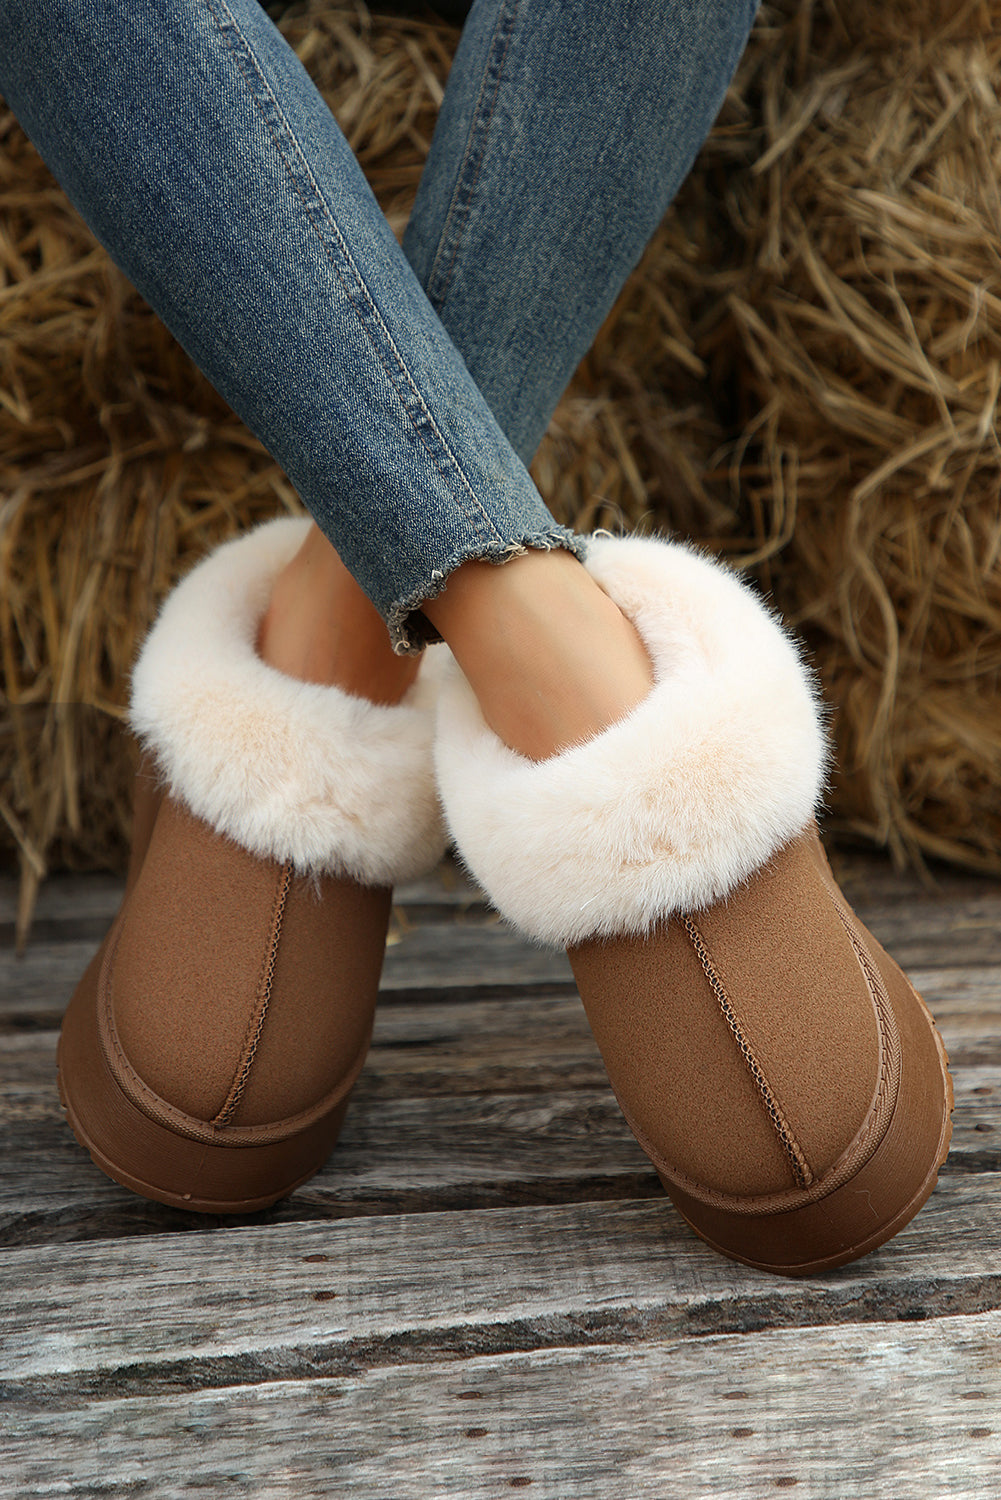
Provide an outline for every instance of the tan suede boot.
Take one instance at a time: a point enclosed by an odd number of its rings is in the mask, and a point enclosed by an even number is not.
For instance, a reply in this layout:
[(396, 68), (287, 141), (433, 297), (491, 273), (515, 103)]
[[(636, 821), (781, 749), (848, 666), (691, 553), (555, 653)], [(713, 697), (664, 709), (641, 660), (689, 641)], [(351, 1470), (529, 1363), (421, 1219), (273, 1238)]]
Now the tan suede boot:
[(256, 656), (255, 638), (277, 574), (299, 548), (309, 522), (283, 518), (219, 548), (174, 589), (145, 643), (133, 676), (130, 720), (145, 749), (137, 781), (136, 829), (126, 896), (107, 939), (80, 982), (67, 1011), (59, 1047), (60, 1087), (72, 1129), (98, 1165), (118, 1182), (160, 1202), (210, 1212), (245, 1212), (268, 1206), (319, 1169), (336, 1139), (369, 1043), (394, 882), (434, 868), (444, 842), (431, 765), (431, 712), (435, 694), (426, 666), (401, 704), (387, 707), (287, 677)]
[(686, 546), (656, 540), (599, 538), (589, 543), (588, 570), (635, 625), (655, 665), (655, 688), (628, 717), (588, 742), (538, 763), (507, 749), (485, 725), (472, 692), (455, 666), (440, 696), (436, 751), (439, 790), (458, 850), (503, 915), (530, 938), (567, 948), (589, 1019), (622, 1109), (677, 1207), (701, 1236), (726, 1255), (781, 1274), (807, 1274), (845, 1263), (882, 1244), (908, 1222), (930, 1193), (949, 1146), (952, 1093), (945, 1053), (929, 1013), (899, 969), (851, 912), (831, 876), (813, 821), (827, 755), (816, 690), (796, 648), (758, 597), (732, 573)]

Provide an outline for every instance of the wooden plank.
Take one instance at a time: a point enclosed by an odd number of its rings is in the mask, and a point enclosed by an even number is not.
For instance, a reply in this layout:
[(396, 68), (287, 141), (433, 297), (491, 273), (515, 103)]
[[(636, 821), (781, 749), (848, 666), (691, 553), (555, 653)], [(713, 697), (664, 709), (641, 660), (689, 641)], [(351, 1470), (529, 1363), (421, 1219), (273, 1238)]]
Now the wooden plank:
[(1001, 963), (1001, 885), (996, 885), (986, 894), (959, 900), (931, 898), (909, 902), (859, 904), (858, 911), (861, 918), (887, 950), (906, 970), (944, 966), (959, 967)]
[[(565, 1087), (595, 1087), (605, 1084), (606, 1074), (578, 997), (541, 990), (520, 1000), (382, 1004), (378, 1012), (364, 1089), (374, 1093), (393, 1095), (493, 1091), (540, 1091)], [(15, 1081), (34, 1052), (21, 1031), (0, 1038), (0, 1059), (7, 1055), (6, 1076)], [(54, 1030), (37, 1031), (38, 1045), (51, 1050), (55, 1045)], [(6, 1043), (16, 1037), (24, 1050), (6, 1051)]]
[[(387, 950), (382, 982), (383, 996), (412, 997), (426, 990), (463, 996), (471, 992), (507, 997), (523, 986), (556, 988), (571, 994), (575, 989), (566, 955), (537, 949), (497, 922), (472, 920), (464, 923), (430, 923), (394, 933)], [(0, 1027), (56, 1025), (78, 980), (98, 945), (97, 940), (32, 945), (21, 958), (10, 949), (0, 950)], [(963, 967), (947, 964), (952, 945), (936, 948), (939, 939), (932, 934), (921, 941), (941, 959), (927, 967), (909, 966), (912, 979), (934, 1010), (941, 999), (953, 1004), (957, 996), (977, 996), (976, 1005), (1001, 1008), (1001, 951), (996, 964), (979, 958)], [(996, 935), (1001, 950), (1001, 926)]]
[[(429, 1148), (439, 1129), (442, 1156), (458, 1162), (466, 1148), (479, 1160), (485, 1151), (493, 1162), (492, 1140), (502, 1141), (495, 1162), (508, 1161), (531, 1139), (548, 1142), (550, 1151), (589, 1151), (616, 1135), (631, 1138), (604, 1077), (599, 1056), (585, 1023), (578, 1038), (580, 1060), (593, 1059), (594, 1069), (580, 1069), (576, 1076), (560, 1075), (560, 1063), (565, 1061), (565, 1030), (542, 1027), (525, 1071), (511, 1064), (504, 1080), (509, 1087), (497, 1089), (498, 1042), (494, 1030), (471, 1034), (465, 1082), (465, 1090), (404, 1092), (397, 1076), (402, 1063), (409, 1081), (408, 1063), (391, 1044), (386, 1046), (378, 1034), (355, 1092), (339, 1148), (342, 1157), (346, 1145), (394, 1156), (393, 1141), (407, 1140), (409, 1161)], [(63, 1114), (56, 1086), (55, 1033), (32, 1033), (5, 1039), (0, 1051), (0, 1125), (5, 1129), (9, 1155), (17, 1151), (21, 1135), (41, 1125), (62, 1125)], [(1001, 1064), (954, 1067), (955, 1108), (951, 1159), (960, 1154), (978, 1158), (1001, 1148)], [(518, 1088), (517, 1084), (537, 1083), (536, 1073), (560, 1077), (562, 1088)], [(451, 1051), (445, 1039), (444, 1056), (434, 1061), (433, 1071), (445, 1070)], [(0, 1209), (13, 1188), (9, 1176)], [(10, 1166), (0, 1158), (0, 1175)]]
[[(451, 964), (459, 974), (456, 984), (482, 983), (496, 967), (511, 971), (504, 978), (533, 980), (538, 973), (568, 975), (570, 970), (562, 953), (550, 954), (529, 944), (479, 907), (471, 908), (464, 921), (455, 922), (456, 908), (423, 906), (409, 917), (402, 907), (390, 935), (385, 982), (390, 988), (415, 988), (434, 981), (427, 977), (427, 968)], [(860, 908), (860, 914), (880, 941), (907, 971), (945, 967), (960, 968), (1001, 964), (1001, 901), (985, 899), (960, 903), (933, 902), (907, 907)], [(48, 982), (58, 996), (72, 992), (72, 974), (81, 970), (100, 942), (108, 923), (82, 918), (76, 922), (39, 925), (25, 955), (17, 958), (12, 949), (13, 929), (0, 934), (0, 996), (41, 992)]]
[(558, 986), (577, 992), (565, 952), (539, 949), (498, 921), (476, 922), (426, 925), (399, 932), (387, 948), (380, 988), (386, 994), (440, 989), (489, 991), (495, 986), (505, 990), (521, 985)]
[[(356, 1091), (338, 1147), (328, 1167), (292, 1198), (313, 1202), (323, 1195), (346, 1204), (366, 1201), (366, 1195), (396, 1195), (395, 1206), (402, 1207), (405, 1193), (453, 1193), (476, 1185), (489, 1195), (526, 1191), (533, 1182), (573, 1183), (575, 1198), (594, 1192), (594, 1180), (622, 1176), (625, 1186), (619, 1197), (638, 1191), (638, 1176), (653, 1171), (637, 1146), (609, 1089), (579, 1089), (567, 1092), (469, 1094), (455, 1097), (374, 1097), (362, 1087)], [(54, 1084), (47, 1083), (44, 1090), (8, 1083), (0, 1094), (0, 1121), (5, 1133), (5, 1152), (0, 1162), (0, 1225), (14, 1209), (41, 1205), (41, 1194), (92, 1193), (104, 1181), (86, 1170), (80, 1183), (83, 1160), (72, 1150)], [(1001, 1085), (997, 1068), (965, 1070), (954, 1079), (957, 1099), (947, 1172), (1001, 1171)], [(509, 1196), (487, 1197), (482, 1202), (516, 1201)]]
[[(381, 1061), (376, 1072), (381, 1090), (398, 1093), (431, 1093), (490, 1089), (510, 1091), (601, 1085), (605, 1075), (576, 993), (569, 985), (523, 984), (514, 994), (486, 1000), (475, 987), (449, 989), (449, 970), (428, 967), (425, 974), (436, 980), (424, 997), (402, 990), (384, 990), (377, 1013), (374, 1040)], [(918, 971), (911, 975), (937, 1018), (954, 1066), (1001, 1063), (1001, 967), (983, 969)], [(55, 1042), (45, 1039), (61, 1022), (62, 1008), (51, 1003), (45, 988), (32, 1004), (23, 990), (0, 1006), (0, 1077), (15, 1080), (33, 1053), (34, 1044), (13, 1040), (37, 1029), (39, 1047), (50, 1050)]]
[[(850, 901), (863, 906), (948, 901), (961, 902), (972, 897), (994, 897), (1001, 902), (1001, 882), (940, 863), (931, 866), (928, 880), (911, 870), (895, 871), (890, 860), (880, 853), (836, 847), (830, 852), (834, 873)], [(83, 873), (56, 872), (41, 885), (36, 904), (37, 921), (71, 921), (87, 915), (109, 923), (118, 907), (125, 881), (118, 875), (99, 871)], [(483, 895), (453, 855), (449, 853), (435, 870), (420, 879), (397, 886), (396, 901), (405, 906), (464, 906), (479, 904)], [(0, 928), (13, 924), (17, 901), (18, 876), (0, 872)]]
[[(430, 925), (403, 932), (387, 947), (381, 987), (384, 994), (407, 995), (429, 990), (462, 994), (470, 990), (507, 997), (523, 985), (558, 987), (575, 993), (572, 976), (565, 953), (539, 950), (495, 922)], [(31, 946), (21, 958), (9, 950), (0, 950), (0, 1023), (26, 1025), (56, 1024), (79, 979), (98, 946), (98, 940)]]
[[(36, 902), (32, 927), (32, 941), (59, 941), (60, 931), (68, 933), (81, 924), (87, 924), (99, 939), (116, 914), (122, 898), (125, 882), (120, 876), (102, 872), (75, 873), (61, 872), (49, 877), (40, 888)], [(481, 891), (454, 860), (446, 859), (432, 872), (420, 879), (402, 884), (393, 893), (397, 907), (426, 912), (431, 919), (438, 912), (442, 919), (470, 911), (483, 915), (485, 902)], [(0, 875), (0, 946), (12, 941), (17, 902), (18, 882), (14, 877)]]
[(911, 977), (931, 1010), (945, 1042), (953, 1070), (1001, 1061), (1001, 967), (990, 966), (980, 969), (967, 970), (947, 969), (914, 972)]
[(0, 1018), (23, 1024), (47, 1024), (50, 1016), (62, 1014), (75, 986), (98, 946), (98, 942), (91, 938), (53, 944), (30, 946), (24, 956), (18, 956), (10, 949), (0, 949)]
[(666, 1202), (592, 1204), (350, 1219), (308, 1224), (246, 1226), (203, 1233), (8, 1250), (0, 1258), (0, 1373), (4, 1400), (138, 1394), (351, 1372), (357, 1368), (598, 1343), (628, 1343), (703, 1334), (871, 1321), (888, 1315), (905, 1320), (987, 1311), (1001, 1306), (1001, 1216), (997, 1215), (998, 1174), (944, 1179), (918, 1218), (884, 1249), (839, 1272), (803, 1281), (765, 1275), (722, 1259), (694, 1237)]
[[(90, 872), (83, 874), (60, 874), (51, 876), (40, 885), (35, 910), (36, 924), (46, 923), (53, 927), (81, 922), (109, 924), (118, 908), (125, 883), (119, 876), (98, 872)], [(0, 934), (10, 940), (16, 915), (18, 880), (0, 875)]]
[(968, 896), (996, 891), (1001, 896), (1001, 883), (998, 878), (971, 871), (937, 860), (928, 861), (924, 873), (908, 868), (897, 870), (887, 854), (871, 848), (851, 848), (846, 843), (832, 844), (828, 841), (827, 850), (835, 878), (851, 902), (906, 901), (941, 897), (960, 900)]
[(442, 1365), (396, 1365), (229, 1389), (72, 1402), (20, 1401), (2, 1418), (6, 1480), (17, 1495), (123, 1496), (146, 1492), (151, 1476), (170, 1476), (170, 1496), (230, 1494), (298, 1500), (333, 1494), (375, 1500), (490, 1500), (515, 1488), (549, 1500), (693, 1500), (767, 1500), (786, 1488), (805, 1500), (983, 1500), (996, 1494), (1001, 1447), (1000, 1313), (988, 1312), (925, 1323), (767, 1330), (751, 1335), (725, 1335), (467, 1358)]
[[(45, 881), (38, 892), (31, 932), (32, 944), (71, 940), (74, 936), (99, 941), (116, 914), (124, 891), (124, 879), (112, 874), (96, 872), (80, 874), (57, 873)], [(396, 887), (393, 901), (400, 910), (419, 915), (421, 920), (445, 920), (468, 912), (482, 917), (488, 912), (482, 893), (453, 859), (446, 859), (429, 875)], [(12, 876), (0, 876), (0, 948), (13, 944), (18, 882)]]
[[(378, 1010), (362, 1089), (368, 1096), (495, 1091), (540, 1091), (563, 1087), (601, 1087), (607, 1078), (579, 998), (541, 991), (519, 1000), (381, 1004)], [(8, 1033), (0, 1038), (0, 1083), (25, 1084), (33, 1080), (50, 1089), (53, 1081), (57, 1032), (51, 1030)]]
[[(938, 893), (928, 893), (914, 877), (904, 877), (904, 887), (891, 871), (878, 874), (878, 860), (869, 879), (859, 882), (856, 903), (860, 915), (904, 967), (1001, 963), (1001, 882), (958, 876), (947, 882)], [(29, 951), (75, 941), (97, 945), (117, 910), (124, 883), (112, 875), (59, 875), (47, 881), (40, 892)], [(448, 921), (463, 915), (477, 922), (489, 917), (482, 895), (454, 861), (445, 861), (432, 875), (398, 888), (395, 897), (398, 919), (403, 926)], [(0, 877), (0, 958), (12, 944), (17, 881)]]
[[(454, 1206), (472, 1207), (599, 1198), (662, 1195), (652, 1167), (633, 1138), (609, 1089), (561, 1094), (366, 1100), (355, 1098), (336, 1150), (325, 1168), (268, 1216), (268, 1222), (350, 1214), (418, 1212)], [(17, 1118), (5, 1131), (6, 1149), (0, 1161), (0, 1244), (44, 1243), (204, 1226), (205, 1220), (152, 1205), (131, 1217), (122, 1212), (134, 1204), (133, 1196), (103, 1177), (76, 1144), (53, 1099), (50, 1119)]]
[[(541, 991), (519, 1000), (381, 1004), (377, 1012), (372, 1045), (355, 1097), (361, 1099), (466, 1093), (541, 1093), (556, 1090), (605, 1087), (606, 1073), (578, 998)], [(50, 1030), (10, 1032), (0, 1037), (0, 1090), (13, 1090), (34, 1118), (54, 1118), (53, 1097), (57, 1032)], [(981, 1006), (982, 996), (973, 987), (960, 997), (953, 993), (947, 1001), (935, 996), (935, 1010), (955, 1075), (970, 1067), (992, 1067), (1001, 1064), (1001, 1007), (992, 1011)]]
[[(337, 1148), (322, 1171), (266, 1215), (266, 1223), (277, 1224), (315, 1219), (662, 1196), (658, 1178), (633, 1137), (609, 1089), (556, 1093), (476, 1095), (428, 1098), (355, 1097)], [(0, 1247), (51, 1244), (204, 1228), (207, 1220), (141, 1201), (106, 1178), (77, 1146), (62, 1117), (51, 1074), (45, 1083), (46, 1113), (22, 1106), (18, 1084), (5, 1085), (1, 1094), (7, 1148), (0, 1161)], [(1001, 1068), (964, 1070), (956, 1079), (957, 1098), (952, 1148), (943, 1174), (1001, 1172)]]

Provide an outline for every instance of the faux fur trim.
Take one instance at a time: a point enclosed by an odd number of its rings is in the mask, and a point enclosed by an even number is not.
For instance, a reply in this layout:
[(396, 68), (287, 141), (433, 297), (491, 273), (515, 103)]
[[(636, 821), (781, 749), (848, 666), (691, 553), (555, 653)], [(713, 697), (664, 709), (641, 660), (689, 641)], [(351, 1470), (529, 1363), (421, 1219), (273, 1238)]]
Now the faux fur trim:
[(539, 763), (508, 749), (485, 724), (474, 695), (454, 664), (439, 696), (436, 770), (445, 813), (459, 852), (500, 912), (521, 931), (544, 944), (566, 946), (597, 935), (643, 934), (668, 914), (705, 908), (727, 895), (809, 822), (823, 787), (827, 755), (821, 708), (812, 675), (774, 614), (734, 573), (688, 546), (656, 539), (598, 537), (589, 543), (586, 567), (637, 628), (654, 663), (655, 687), (633, 712), (599, 736)]
[(198, 817), (260, 858), (293, 863), (298, 873), (344, 875), (370, 885), (388, 885), (428, 871), (443, 855), (444, 835), (434, 783), (431, 748), (437, 663), (423, 662), (418, 680), (399, 706), (378, 706), (330, 687), (302, 682), (273, 669), (255, 653), (256, 636), (277, 574), (298, 550), (308, 529), (308, 519), (281, 518), (219, 547), (189, 573), (167, 598), (134, 667), (129, 718), (134, 732), (151, 752), (170, 791)]

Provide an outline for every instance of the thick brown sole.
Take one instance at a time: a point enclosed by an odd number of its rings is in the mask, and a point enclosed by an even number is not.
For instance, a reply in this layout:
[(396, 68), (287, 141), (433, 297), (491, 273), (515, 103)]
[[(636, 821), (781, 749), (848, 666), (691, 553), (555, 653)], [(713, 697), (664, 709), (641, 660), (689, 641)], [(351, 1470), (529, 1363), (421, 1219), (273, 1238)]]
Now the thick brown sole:
[[(78, 1143), (88, 1152), (95, 1166), (119, 1185), (144, 1198), (178, 1209), (209, 1214), (230, 1215), (248, 1214), (268, 1208), (310, 1179), (323, 1165), (336, 1142), (336, 1132), (322, 1158), (307, 1168), (298, 1178), (260, 1196), (236, 1199), (230, 1196), (206, 1198), (186, 1192), (178, 1193), (135, 1177), (129, 1171), (108, 1159), (90, 1139), (67, 1099), (60, 1074), (59, 1091), (68, 1122)], [(346, 1112), (347, 1100), (341, 1110), (341, 1120)]]
[(129, 1097), (111, 1070), (101, 1044), (96, 1013), (96, 990), (102, 954), (97, 955), (84, 975), (65, 1015), (57, 1056), (59, 1092), (72, 1132), (98, 1168), (120, 1185), (146, 1198), (183, 1210), (214, 1214), (246, 1214), (267, 1208), (310, 1178), (323, 1166), (335, 1144), (347, 1109), (349, 1089), (325, 1111), (304, 1120), (302, 1129), (283, 1133), (254, 1128), (210, 1127), (176, 1113), (177, 1130), (163, 1123)]
[[(856, 1175), (828, 1196), (803, 1207), (768, 1216), (744, 1216), (706, 1207), (661, 1176), (663, 1184), (679, 1213), (699, 1237), (725, 1257), (770, 1273), (801, 1278), (836, 1269), (877, 1249), (903, 1229), (924, 1205), (934, 1188), (951, 1143), (954, 1094), (946, 1050), (932, 1016), (920, 995), (908, 985), (914, 1004), (900, 1031), (910, 1031), (910, 1047), (905, 1047), (900, 1092), (892, 1120), (876, 1152)], [(941, 1113), (930, 1111), (920, 1083), (928, 1078), (928, 1048), (934, 1048), (943, 1103)], [(907, 1067), (907, 1059), (922, 1042), (926, 1067)], [(810, 1254), (810, 1248), (839, 1244), (838, 1250)], [(916, 1162), (934, 1162), (918, 1176)]]

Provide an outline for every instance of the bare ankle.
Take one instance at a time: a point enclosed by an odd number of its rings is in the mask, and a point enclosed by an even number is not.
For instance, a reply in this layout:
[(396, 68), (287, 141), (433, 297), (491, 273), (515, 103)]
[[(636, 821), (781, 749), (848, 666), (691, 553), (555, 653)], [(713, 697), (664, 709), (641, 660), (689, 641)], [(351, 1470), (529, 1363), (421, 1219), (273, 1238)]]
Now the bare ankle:
[(310, 682), (336, 687), (379, 704), (397, 703), (414, 681), (419, 667), (419, 659), (394, 655), (384, 621), (354, 580), (325, 536), (313, 525), (299, 551), (277, 577), (258, 633), (257, 650), (262, 659), (283, 673)]
[(477, 562), (465, 564), (450, 577), (447, 590), (423, 607), (452, 650), (476, 694), (487, 723), (507, 745), (532, 759), (543, 759), (604, 730), (638, 705), (653, 687), (653, 668), (634, 627), (570, 553), (533, 551), (500, 566)]

